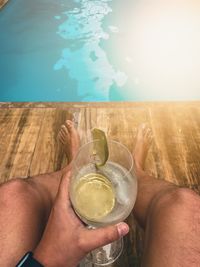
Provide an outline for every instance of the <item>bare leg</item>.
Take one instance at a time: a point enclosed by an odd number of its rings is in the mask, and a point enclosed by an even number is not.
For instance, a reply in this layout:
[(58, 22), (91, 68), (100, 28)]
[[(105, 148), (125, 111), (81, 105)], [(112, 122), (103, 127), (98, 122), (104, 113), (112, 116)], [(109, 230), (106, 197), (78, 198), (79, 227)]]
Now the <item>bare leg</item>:
[[(67, 166), (59, 171), (49, 174), (40, 175), (23, 180), (24, 179), (14, 179), (0, 186), (0, 266), (12, 267), (15, 266), (24, 253), (35, 248), (40, 239), (47, 221), (52, 204), (57, 192), (61, 177), (70, 168)], [(64, 147), (70, 162), (75, 155), (79, 146), (79, 137), (77, 132), (73, 126), (72, 122), (67, 121), (60, 132), (58, 137), (61, 138), (61, 132), (62, 134), (62, 144), (64, 140), (64, 146), (69, 146), (69, 148)]]
[(141, 226), (145, 228), (148, 212), (152, 204), (159, 196), (163, 196), (163, 194), (171, 191), (177, 189), (177, 186), (164, 180), (159, 180), (149, 175), (144, 170), (145, 161), (152, 141), (152, 134), (150, 128), (146, 125), (142, 124), (138, 129), (136, 144), (133, 152), (134, 162), (135, 160), (136, 173), (138, 177), (138, 194), (136, 203), (134, 209), (135, 215)]
[(140, 224), (145, 230), (145, 245), (143, 259), (143, 266), (152, 267), (174, 267), (199, 266), (200, 258), (200, 217), (199, 213), (200, 207), (200, 200), (199, 196), (189, 189), (180, 188), (173, 184), (165, 181), (156, 179), (148, 175), (144, 170), (144, 165), (151, 139), (151, 133), (147, 126), (141, 126), (138, 132), (137, 140), (134, 155), (137, 177), (138, 175), (138, 196), (134, 210), (134, 213)]

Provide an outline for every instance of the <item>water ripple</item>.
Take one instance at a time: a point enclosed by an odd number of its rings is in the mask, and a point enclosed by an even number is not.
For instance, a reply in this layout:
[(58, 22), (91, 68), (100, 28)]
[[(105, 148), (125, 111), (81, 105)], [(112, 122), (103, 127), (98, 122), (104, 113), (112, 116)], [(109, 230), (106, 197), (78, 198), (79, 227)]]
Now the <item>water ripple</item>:
[[(109, 93), (111, 86), (116, 85), (120, 87), (126, 83), (127, 77), (123, 72), (116, 70), (110, 63), (105, 52), (100, 45), (101, 40), (109, 40), (109, 34), (103, 30), (103, 20), (112, 10), (108, 3), (110, 0), (99, 1), (83, 0), (78, 1), (74, 1), (75, 7), (63, 13), (62, 15), (68, 18), (58, 26), (58, 33), (60, 37), (66, 40), (67, 47), (63, 49), (60, 57), (54, 66), (54, 70), (60, 70), (64, 67), (67, 71), (69, 77), (77, 82), (77, 92), (83, 101), (109, 101)], [(117, 29), (111, 29), (117, 33)]]

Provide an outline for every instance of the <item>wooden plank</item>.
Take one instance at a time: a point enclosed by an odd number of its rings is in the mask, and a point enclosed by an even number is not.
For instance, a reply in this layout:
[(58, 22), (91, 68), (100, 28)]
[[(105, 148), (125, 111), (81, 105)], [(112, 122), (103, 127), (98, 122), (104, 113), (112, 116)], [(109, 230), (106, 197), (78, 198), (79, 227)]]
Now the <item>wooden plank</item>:
[(154, 163), (156, 163), (158, 177), (162, 178), (180, 185), (187, 185), (199, 183), (200, 160), (199, 151), (200, 138), (199, 134), (200, 120), (200, 110), (199, 106), (193, 107), (176, 107), (172, 105), (167, 107), (151, 108), (150, 111), (150, 124), (154, 134)]
[(8, 4), (8, 0), (0, 0), (0, 9), (4, 7), (7, 2)]
[(18, 136), (18, 132), (21, 132), (18, 128), (19, 123), (21, 118), (24, 111), (23, 109), (17, 109), (13, 110), (9, 109), (1, 109), (0, 112), (0, 137), (1, 135), (0, 142), (0, 172), (1, 182), (8, 180), (10, 177), (10, 173), (12, 169), (15, 156), (17, 153), (17, 144), (19, 139)]
[(39, 174), (55, 171), (59, 169), (66, 163), (66, 159), (60, 143), (58, 142), (57, 135), (61, 125), (65, 122), (66, 119), (71, 119), (72, 115), (69, 110), (61, 110), (48, 108), (44, 110), (45, 113), (42, 122), (42, 124), (37, 142), (31, 164), (30, 165), (30, 171), (29, 175), (32, 176)]
[(35, 142), (37, 138), (41, 123), (41, 118), (44, 111), (43, 109), (36, 110), (22, 109), (9, 109), (4, 116), (4, 110), (0, 110), (0, 113), (2, 117), (1, 124), (1, 144), (0, 161), (1, 159), (0, 171), (1, 181), (5, 181), (14, 177), (27, 177), (31, 159), (34, 152)]
[(29, 174), (30, 163), (31, 163), (35, 148), (36, 142), (38, 138), (45, 111), (44, 109), (24, 109), (24, 110), (19, 122), (15, 141), (17, 152), (14, 159), (12, 169), (10, 173), (10, 179), (14, 177), (21, 177), (25, 178), (30, 175)]
[(118, 109), (129, 108), (153, 108), (158, 107), (162, 108), (166, 107), (173, 106), (177, 108), (182, 108), (180, 107), (189, 108), (196, 107), (200, 106), (200, 101), (190, 101), (169, 102), (165, 101), (165, 102), (158, 101), (154, 102), (153, 101), (151, 102), (0, 102), (0, 108), (50, 108), (67, 109), (76, 108), (74, 109), (87, 108), (114, 108)]
[(129, 147), (133, 146), (134, 140), (133, 138), (136, 134), (137, 128), (140, 123), (147, 121), (147, 109), (143, 108), (123, 108), (119, 109), (113, 108), (97, 108), (84, 108), (80, 109), (78, 128), (81, 138), (83, 144), (91, 139), (91, 135), (90, 133), (91, 129), (95, 127), (100, 128), (106, 132), (109, 138), (118, 141), (120, 141)]

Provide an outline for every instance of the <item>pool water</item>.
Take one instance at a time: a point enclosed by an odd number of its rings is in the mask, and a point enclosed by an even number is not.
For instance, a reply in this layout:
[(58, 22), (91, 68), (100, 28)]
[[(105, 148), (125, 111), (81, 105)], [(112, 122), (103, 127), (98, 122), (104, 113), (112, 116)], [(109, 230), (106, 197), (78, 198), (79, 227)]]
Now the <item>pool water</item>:
[(42, 0), (11, 0), (0, 12), (0, 101), (118, 101), (171, 100), (200, 99), (199, 84), (188, 93), (181, 92), (174, 94), (174, 88), (166, 91), (164, 87), (157, 90), (145, 81), (141, 69), (134, 67), (134, 61), (137, 45), (134, 49), (134, 42), (130, 40), (132, 24), (128, 20), (132, 18), (134, 10), (139, 0), (131, 2), (127, 0), (123, 1), (117, 0)]

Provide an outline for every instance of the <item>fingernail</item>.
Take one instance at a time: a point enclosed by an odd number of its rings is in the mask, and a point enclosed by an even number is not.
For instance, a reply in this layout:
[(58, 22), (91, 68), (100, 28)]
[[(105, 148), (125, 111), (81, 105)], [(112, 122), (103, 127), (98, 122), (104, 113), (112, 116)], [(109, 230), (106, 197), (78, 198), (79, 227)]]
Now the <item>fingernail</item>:
[(116, 225), (118, 226), (117, 227), (120, 238), (121, 237), (125, 236), (129, 231), (129, 226), (125, 223), (120, 223)]

